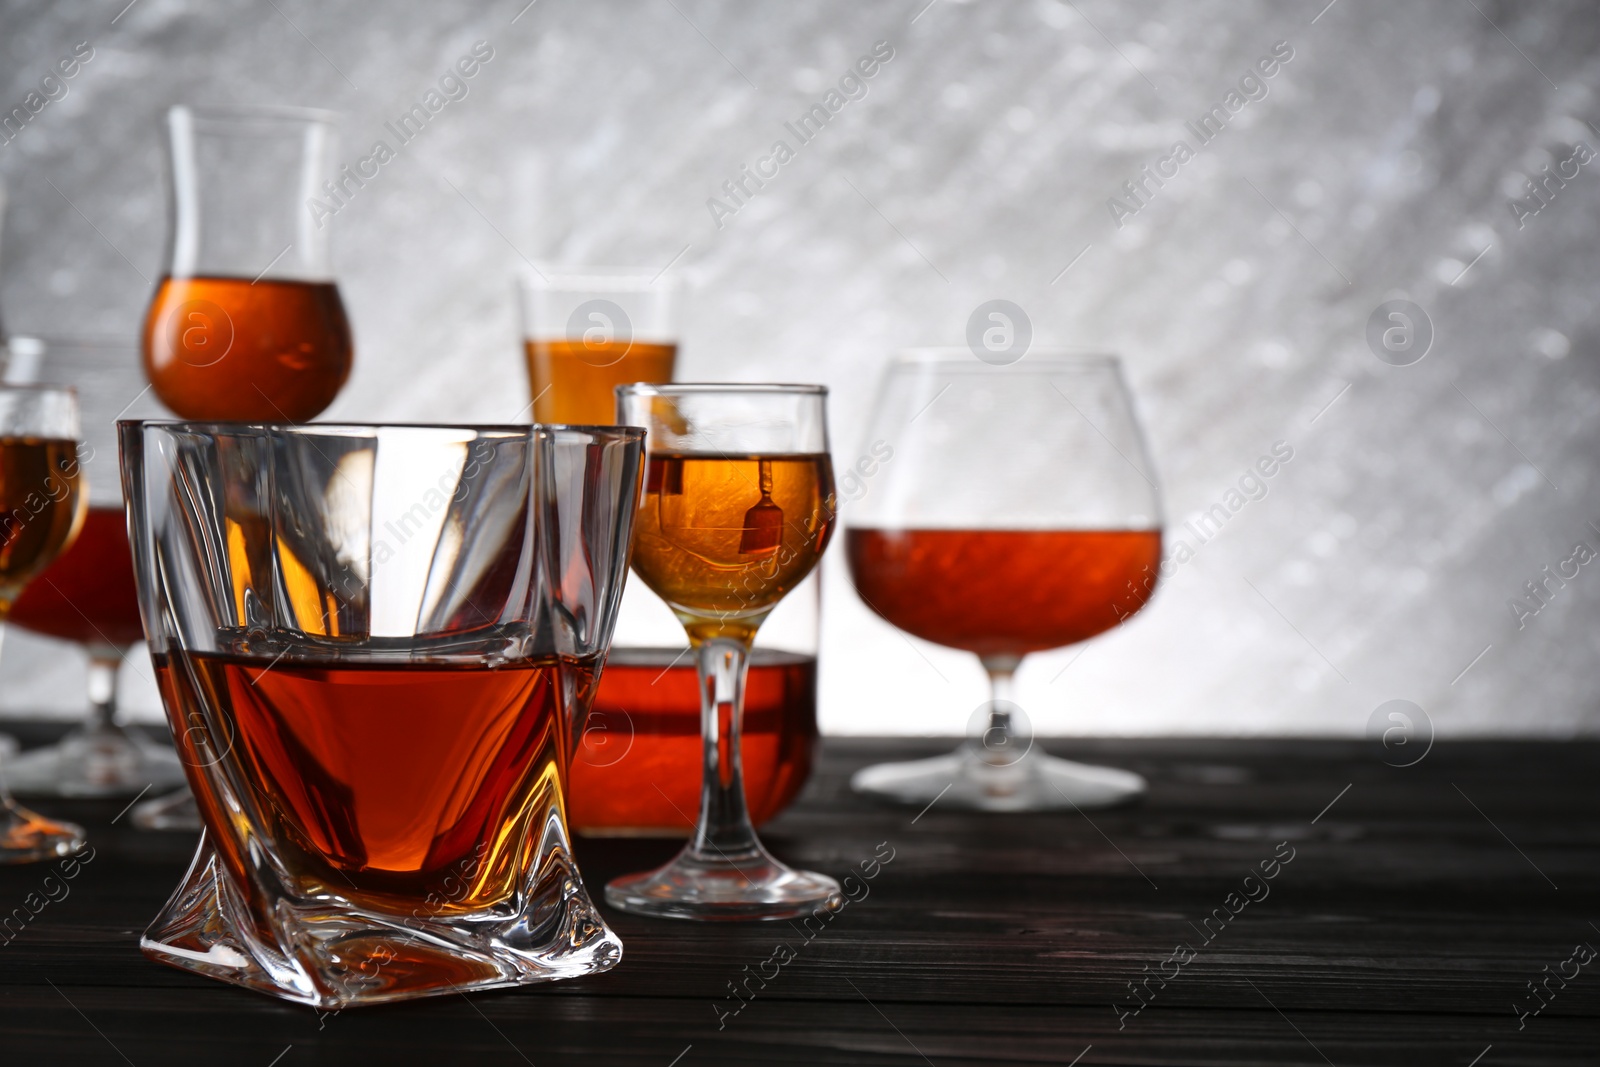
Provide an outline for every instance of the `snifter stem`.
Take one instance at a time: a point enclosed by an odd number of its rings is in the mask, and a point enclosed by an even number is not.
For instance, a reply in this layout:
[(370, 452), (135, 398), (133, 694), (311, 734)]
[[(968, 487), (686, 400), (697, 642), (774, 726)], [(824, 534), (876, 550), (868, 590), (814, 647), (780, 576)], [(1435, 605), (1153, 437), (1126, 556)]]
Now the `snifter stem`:
[(120, 658), (101, 655), (91, 651), (88, 675), (88, 696), (90, 703), (88, 729), (92, 732), (116, 728), (118, 700), (118, 673)]
[(744, 791), (741, 744), (745, 686), (750, 650), (750, 638), (691, 637), (701, 690), (703, 754), (703, 777), (699, 818), (692, 838), (671, 862), (656, 870), (615, 879), (605, 888), (608, 903), (624, 910), (657, 917), (702, 920), (781, 920), (839, 908), (843, 899), (838, 882), (824, 875), (789, 868), (765, 850), (749, 817)]
[(747, 809), (743, 780), (742, 751), (742, 724), (749, 651), (748, 643), (724, 637), (701, 642), (695, 650), (701, 693), (703, 756), (703, 778), (700, 813), (690, 849), (705, 861), (721, 859), (735, 865), (740, 858), (759, 856), (760, 846)]
[(981, 657), (982, 664), (989, 677), (991, 692), (989, 707), (989, 722), (980, 741), (979, 755), (985, 762), (1001, 765), (1015, 764), (1017, 758), (1012, 752), (1012, 742), (1016, 740), (1012, 732), (1013, 686), (1014, 673), (1021, 660), (1018, 656), (994, 655)]

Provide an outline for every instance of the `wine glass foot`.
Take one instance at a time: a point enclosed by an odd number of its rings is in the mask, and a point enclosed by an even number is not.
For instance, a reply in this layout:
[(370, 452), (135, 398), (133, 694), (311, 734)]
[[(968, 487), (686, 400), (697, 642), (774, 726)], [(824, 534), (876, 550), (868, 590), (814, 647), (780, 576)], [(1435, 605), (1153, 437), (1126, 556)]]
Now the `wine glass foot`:
[(934, 805), (957, 810), (996, 812), (1019, 812), (1107, 808), (1135, 800), (1147, 790), (1142, 776), (1123, 770), (1069, 761), (1032, 750), (1019, 759), (1001, 764), (983, 759), (974, 746), (965, 746), (949, 754), (921, 760), (873, 765), (858, 771), (851, 779), (852, 789), (858, 793), (917, 807)]
[(0, 863), (16, 864), (42, 861), (68, 855), (82, 848), (86, 840), (84, 829), (74, 824), (45, 818), (8, 799), (0, 800)]
[(203, 828), (198, 808), (191, 792), (186, 788), (171, 794), (138, 803), (131, 810), (129, 818), (137, 829), (148, 831), (197, 831)]
[(36, 797), (104, 797), (135, 796), (146, 789), (167, 790), (184, 783), (183, 767), (175, 751), (113, 727), (76, 729), (56, 745), (30, 750), (7, 762), (6, 779), (14, 795)]
[(635, 914), (702, 921), (741, 921), (790, 919), (823, 911), (836, 911), (844, 902), (838, 882), (826, 875), (789, 868), (757, 846), (753, 852), (742, 853), (735, 858), (707, 857), (688, 847), (669, 864), (654, 871), (620, 877), (607, 884), (604, 897), (610, 906)]

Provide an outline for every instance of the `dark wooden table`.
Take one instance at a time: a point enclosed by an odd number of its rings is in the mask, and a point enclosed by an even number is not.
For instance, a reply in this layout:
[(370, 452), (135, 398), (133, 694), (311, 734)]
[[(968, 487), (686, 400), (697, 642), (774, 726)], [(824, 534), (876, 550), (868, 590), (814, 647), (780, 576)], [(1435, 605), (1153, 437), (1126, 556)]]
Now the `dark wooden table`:
[[(1600, 961), (1577, 964), (1600, 939), (1600, 743), (1439, 743), (1419, 765), (1394, 769), (1361, 743), (1199, 740), (1102, 741), (1050, 746), (1141, 771), (1153, 785), (1145, 803), (1122, 811), (994, 817), (874, 807), (846, 791), (847, 774), (869, 760), (936, 753), (942, 742), (832, 739), (804, 800), (770, 827), (766, 839), (781, 856), (828, 873), (875, 872), (821, 933), (779, 923), (712, 927), (611, 915), (627, 949), (622, 965), (605, 975), (518, 992), (446, 998), (324, 1015), (146, 962), (136, 937), (176, 883), (193, 845), (188, 835), (149, 835), (110, 823), (120, 804), (53, 804), (51, 810), (89, 825), (96, 858), (0, 954), (0, 1064), (225, 1064), (235, 1067), (408, 1063), (701, 1065), (706, 1064), (1444, 1064), (1464, 1066), (1600, 1063)], [(666, 841), (579, 840), (576, 851), (591, 887), (669, 855)], [(0, 868), (0, 909), (8, 911), (41, 885), (46, 866)], [(749, 982), (753, 1000), (734, 1000), (730, 986), (773, 972)], [(1528, 982), (1547, 988), (1539, 1014)], [(1272, 880), (1246, 880), (1266, 860)]]

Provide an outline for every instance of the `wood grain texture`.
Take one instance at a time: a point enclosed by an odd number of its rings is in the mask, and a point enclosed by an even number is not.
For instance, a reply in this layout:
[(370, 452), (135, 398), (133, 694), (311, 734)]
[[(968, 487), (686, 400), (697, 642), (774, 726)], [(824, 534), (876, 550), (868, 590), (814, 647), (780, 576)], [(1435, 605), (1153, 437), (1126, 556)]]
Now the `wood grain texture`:
[[(1478, 1065), (1591, 1063), (1600, 1021), (1600, 963), (1585, 968), (1520, 1030), (1512, 1003), (1531, 1004), (1525, 984), (1556, 968), (1580, 941), (1600, 945), (1600, 743), (1441, 743), (1416, 767), (1390, 768), (1368, 747), (1350, 742), (1175, 740), (1050, 743), (1049, 748), (1140, 770), (1153, 784), (1145, 803), (1121, 811), (994, 817), (877, 807), (847, 792), (848, 773), (870, 760), (936, 753), (941, 741), (830, 738), (809, 791), (766, 838), (787, 859), (843, 876), (891, 847), (894, 856), (821, 933), (783, 923), (714, 927), (611, 916), (626, 945), (624, 963), (610, 974), (521, 992), (440, 999), (324, 1016), (146, 962), (136, 937), (176, 883), (193, 844), (185, 835), (146, 835), (110, 823), (120, 804), (40, 804), (89, 825), (97, 858), (0, 953), (0, 1062), (99, 1064), (278, 1063), (518, 1063), (719, 1064), (921, 1064), (1051, 1063), (1108, 1064), (1467, 1064), (1492, 1044)], [(669, 841), (579, 840), (578, 856), (590, 886), (667, 857)], [(1198, 928), (1283, 841), (1295, 851), (1261, 900), (1247, 904), (1207, 942)], [(1196, 953), (1138, 1015), (1118, 1016), (1138, 1005), (1127, 984), (1159, 969), (1181, 943)], [(728, 984), (758, 973), (780, 943), (795, 954), (736, 1016)], [(7, 911), (40, 885), (46, 867), (0, 868), (0, 907)]]

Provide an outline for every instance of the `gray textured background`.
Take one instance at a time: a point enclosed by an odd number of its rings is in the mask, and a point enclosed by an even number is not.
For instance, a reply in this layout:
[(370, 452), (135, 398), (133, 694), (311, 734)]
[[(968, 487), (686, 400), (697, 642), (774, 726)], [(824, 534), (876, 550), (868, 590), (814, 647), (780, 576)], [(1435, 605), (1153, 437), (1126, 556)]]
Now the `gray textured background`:
[[(695, 282), (680, 377), (824, 381), (832, 387), (836, 457), (854, 459), (879, 366), (897, 346), (960, 342), (971, 310), (999, 296), (1028, 310), (1037, 340), (1114, 347), (1126, 356), (1167, 494), (1169, 526), (1214, 503), (1275, 440), (1291, 444), (1295, 458), (1120, 631), (1026, 666), (1020, 696), (1041, 732), (1361, 733), (1378, 704), (1398, 696), (1421, 704), (1441, 734), (1594, 732), (1600, 566), (1587, 566), (1520, 630), (1507, 601), (1581, 539), (1597, 549), (1595, 280), (1600, 161), (1590, 165), (1520, 230), (1507, 202), (1577, 141), (1600, 147), (1600, 14), (1592, 2), (1194, 2), (740, 3), (690, 0), (344, 4), (113, 2), (0, 4), (0, 106), (11, 109), (76, 41), (92, 42), (95, 58), (0, 154), (9, 193), (0, 302), (13, 331), (134, 335), (161, 262), (166, 214), (158, 117), (172, 102), (316, 104), (346, 113), (341, 157), (352, 162), (477, 39), (496, 50), (482, 74), (337, 217), (336, 262), (358, 340), (356, 374), (329, 417), (501, 420), (527, 402), (509, 279), (523, 259), (686, 265)], [(828, 731), (955, 732), (983, 696), (979, 669), (964, 656), (906, 642), (858, 605), (836, 555), (825, 585), (823, 722)], [(718, 231), (704, 203), (880, 39), (896, 56), (753, 202)], [(1295, 52), (1268, 90), (1120, 230), (1106, 201), (1280, 40)], [(0, 703), (7, 711), (76, 705), (78, 658), (14, 634), (0, 669)], [(1428, 358), (1405, 368), (1380, 363), (1364, 341), (1372, 309), (1402, 295), (1427, 309), (1437, 334)], [(155, 704), (136, 677), (134, 703)]]

